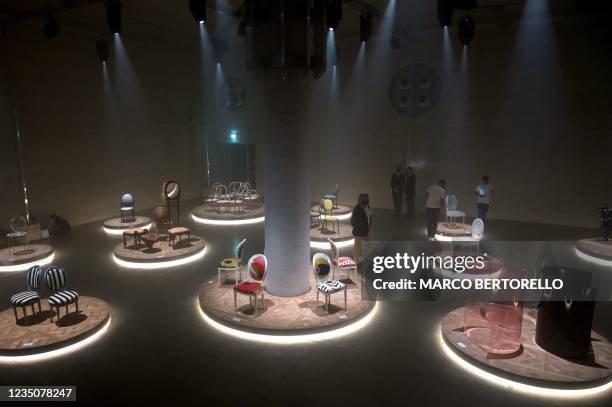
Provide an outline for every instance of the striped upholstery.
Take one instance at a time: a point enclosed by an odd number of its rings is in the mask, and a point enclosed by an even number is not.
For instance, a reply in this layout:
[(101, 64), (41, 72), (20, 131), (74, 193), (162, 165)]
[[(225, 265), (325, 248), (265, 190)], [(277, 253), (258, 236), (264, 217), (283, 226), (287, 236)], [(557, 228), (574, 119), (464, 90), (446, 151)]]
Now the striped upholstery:
[(61, 291), (51, 295), (48, 299), (48, 304), (55, 306), (59, 306), (71, 304), (75, 302), (79, 297), (78, 293), (74, 291)]
[(334, 292), (339, 291), (345, 288), (345, 284), (339, 281), (333, 280), (326, 280), (328, 281), (324, 281), (317, 284), (317, 289), (322, 292), (326, 293), (330, 293)]
[(332, 240), (328, 238), (328, 242), (330, 243), (330, 247), (332, 256), (332, 261), (336, 264), (338, 260), (339, 254), (338, 248), (337, 247)]
[(39, 265), (35, 265), (29, 269), (26, 276), (28, 289), (31, 290), (35, 290), (39, 288), (40, 286), (40, 278), (42, 273), (42, 269)]
[(61, 290), (65, 287), (66, 283), (66, 277), (64, 269), (60, 267), (56, 266), (51, 266), (46, 270), (45, 277), (48, 288), (52, 291), (57, 291)]
[(11, 301), (12, 305), (17, 306), (22, 306), (31, 304), (37, 302), (40, 298), (37, 292), (31, 291), (24, 291), (26, 292), (21, 292), (12, 296)]
[(348, 257), (340, 257), (337, 263), (340, 268), (356, 267), (356, 263), (352, 258)]

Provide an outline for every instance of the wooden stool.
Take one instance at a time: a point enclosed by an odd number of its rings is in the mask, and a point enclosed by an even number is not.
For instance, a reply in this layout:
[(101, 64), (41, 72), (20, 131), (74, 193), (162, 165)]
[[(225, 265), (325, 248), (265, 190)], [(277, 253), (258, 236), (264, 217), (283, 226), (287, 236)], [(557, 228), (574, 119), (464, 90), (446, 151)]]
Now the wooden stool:
[(180, 227), (173, 227), (168, 230), (168, 237), (170, 245), (174, 248), (175, 244), (176, 237), (178, 236), (180, 241), (182, 241), (182, 236), (186, 234), (189, 240), (191, 231), (189, 228), (178, 226)]
[(136, 245), (142, 243), (141, 237), (146, 234), (148, 233), (148, 229), (144, 228), (134, 228), (132, 229), (128, 229), (123, 232), (124, 248), (127, 247), (127, 238), (129, 237), (133, 237), (134, 239), (134, 244)]

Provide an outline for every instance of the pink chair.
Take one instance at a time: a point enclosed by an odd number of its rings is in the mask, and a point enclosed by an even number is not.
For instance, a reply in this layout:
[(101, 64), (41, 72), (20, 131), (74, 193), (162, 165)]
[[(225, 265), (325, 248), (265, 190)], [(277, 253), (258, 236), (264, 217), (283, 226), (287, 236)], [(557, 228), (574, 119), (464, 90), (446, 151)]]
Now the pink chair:
[[(254, 306), (255, 314), (257, 317), (258, 309), (257, 303), (258, 301), (258, 296), (261, 295), (261, 300), (265, 312), (265, 301), (264, 297), (265, 289), (264, 282), (267, 269), (267, 258), (262, 254), (256, 254), (249, 259), (247, 267), (249, 272), (249, 279), (234, 286), (234, 310), (237, 311), (237, 294), (247, 295), (249, 298), (249, 304)], [(254, 298), (254, 305), (252, 300)]]

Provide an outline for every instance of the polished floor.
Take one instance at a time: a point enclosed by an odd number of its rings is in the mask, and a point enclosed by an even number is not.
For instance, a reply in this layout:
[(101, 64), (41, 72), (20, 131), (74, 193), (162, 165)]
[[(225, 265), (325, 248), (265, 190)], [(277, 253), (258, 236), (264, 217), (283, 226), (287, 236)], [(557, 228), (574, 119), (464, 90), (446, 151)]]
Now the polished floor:
[[(277, 345), (248, 342), (228, 336), (209, 327), (196, 309), (196, 299), (202, 284), (217, 277), (215, 266), (218, 260), (229, 255), (232, 243), (244, 237), (248, 239), (245, 256), (263, 251), (263, 224), (227, 227), (196, 224), (185, 214), (184, 223), (207, 240), (207, 255), (198, 262), (170, 269), (138, 270), (122, 268), (113, 262), (111, 253), (120, 238), (106, 236), (100, 222), (75, 227), (70, 238), (53, 241), (57, 254), (55, 262), (65, 267), (68, 273), (68, 287), (84, 295), (102, 298), (112, 307), (113, 323), (107, 334), (94, 344), (75, 353), (34, 364), (0, 365), (0, 385), (77, 385), (77, 399), (85, 405), (117, 405), (130, 402), (140, 405), (332, 405), (489, 406), (612, 405), (612, 394), (590, 400), (571, 401), (538, 399), (510, 392), (481, 381), (453, 365), (439, 349), (436, 335), (441, 317), (458, 305), (450, 303), (424, 302), (383, 303), (375, 319), (364, 329), (350, 336), (324, 342), (296, 345)], [(486, 238), (502, 240), (574, 240), (598, 235), (595, 230), (491, 220), (487, 225)], [(391, 211), (374, 210), (375, 221), (372, 238), (383, 240), (423, 240), (424, 221), (420, 215), (414, 220), (394, 217)], [(0, 274), (0, 298), (7, 308), (10, 295), (24, 288), (24, 273)], [(598, 303), (594, 329), (612, 339), (612, 307), (610, 303)], [(183, 213), (188, 215), (195, 202), (183, 205)]]

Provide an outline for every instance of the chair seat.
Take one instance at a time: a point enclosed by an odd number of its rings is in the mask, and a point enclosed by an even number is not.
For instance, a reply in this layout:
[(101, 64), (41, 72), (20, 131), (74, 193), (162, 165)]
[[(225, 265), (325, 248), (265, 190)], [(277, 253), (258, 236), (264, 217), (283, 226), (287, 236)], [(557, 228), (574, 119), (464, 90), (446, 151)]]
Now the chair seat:
[(40, 299), (39, 294), (33, 291), (25, 291), (14, 295), (11, 297), (11, 301), (12, 305), (22, 306), (23, 305), (28, 305), (38, 301)]
[(457, 210), (447, 210), (447, 216), (450, 217), (454, 218), (457, 217), (465, 217), (465, 212), (464, 212)]
[(188, 228), (184, 227), (173, 227), (169, 229), (168, 230), (168, 234), (173, 235), (177, 235), (190, 233), (192, 231)]
[(324, 281), (317, 284), (317, 289), (322, 292), (326, 293), (330, 293), (334, 292), (339, 291), (345, 288), (345, 284), (339, 281), (333, 280), (326, 280), (328, 281)]
[(340, 257), (338, 260), (338, 267), (343, 268), (356, 267), (357, 264), (356, 263), (352, 258), (348, 257)]
[(325, 199), (329, 199), (334, 200), (336, 199), (336, 195), (334, 194), (327, 194), (322, 197)]
[(227, 259), (223, 259), (219, 264), (219, 267), (224, 268), (237, 268), (238, 266), (238, 260), (235, 258), (225, 258)]
[(121, 211), (129, 211), (134, 209), (134, 207), (123, 207), (122, 206)]
[(49, 296), (48, 301), (49, 305), (58, 306), (71, 304), (78, 300), (79, 296), (77, 292), (73, 291), (61, 291), (56, 293)]
[(249, 294), (254, 294), (259, 293), (262, 289), (261, 282), (252, 281), (250, 282), (245, 282), (238, 284), (234, 287), (234, 290), (242, 293)]
[(339, 221), (339, 219), (337, 217), (333, 216), (321, 215), (321, 218), (326, 221), (329, 222), (338, 223)]

